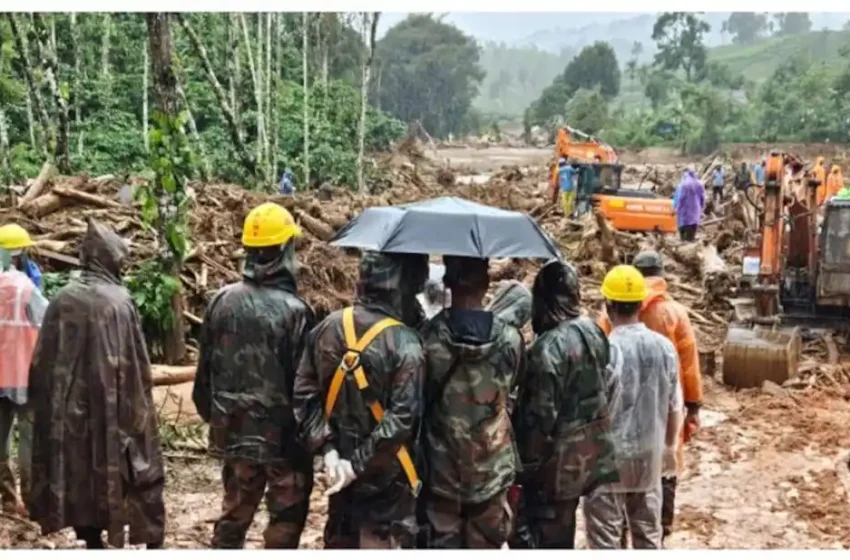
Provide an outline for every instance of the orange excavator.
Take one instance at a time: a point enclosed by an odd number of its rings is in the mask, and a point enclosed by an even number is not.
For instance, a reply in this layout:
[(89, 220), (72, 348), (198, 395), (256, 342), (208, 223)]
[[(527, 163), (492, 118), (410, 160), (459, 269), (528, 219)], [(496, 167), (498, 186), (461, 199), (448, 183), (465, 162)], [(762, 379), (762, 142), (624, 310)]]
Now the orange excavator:
[(729, 328), (723, 352), (723, 378), (725, 383), (741, 388), (760, 386), (766, 379), (779, 384), (796, 374), (802, 344), (800, 327), (823, 328), (838, 328), (845, 325), (850, 314), (850, 199), (833, 198), (824, 203), (824, 219), (819, 230), (817, 204), (818, 181), (807, 181), (805, 201), (791, 195), (789, 182), (785, 174), (786, 157), (774, 150), (766, 162), (764, 196), (761, 212), (761, 231), (754, 244), (745, 254), (740, 297), (731, 301), (735, 309), (737, 325)]
[(621, 181), (623, 166), (619, 164), (616, 151), (609, 145), (590, 135), (568, 126), (558, 130), (555, 148), (555, 162), (551, 168), (550, 185), (555, 199), (558, 191), (558, 161), (563, 158), (578, 171), (576, 202), (576, 213), (581, 216), (593, 207), (598, 208), (614, 228), (625, 231), (657, 231), (674, 234), (677, 230), (676, 218), (671, 199), (661, 197), (650, 191), (622, 188)]

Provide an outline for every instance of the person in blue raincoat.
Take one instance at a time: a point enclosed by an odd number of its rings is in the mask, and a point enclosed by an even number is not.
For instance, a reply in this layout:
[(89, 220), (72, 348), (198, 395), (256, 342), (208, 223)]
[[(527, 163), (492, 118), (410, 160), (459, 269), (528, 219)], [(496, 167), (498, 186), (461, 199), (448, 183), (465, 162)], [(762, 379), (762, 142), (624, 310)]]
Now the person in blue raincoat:
[(295, 183), (295, 178), (290, 168), (286, 168), (281, 179), (280, 184), (280, 194), (285, 195), (292, 195), (296, 192)]
[(575, 168), (567, 162), (566, 158), (559, 158), (558, 178), (561, 195), (562, 206), (565, 217), (572, 217), (576, 195), (575, 172)]

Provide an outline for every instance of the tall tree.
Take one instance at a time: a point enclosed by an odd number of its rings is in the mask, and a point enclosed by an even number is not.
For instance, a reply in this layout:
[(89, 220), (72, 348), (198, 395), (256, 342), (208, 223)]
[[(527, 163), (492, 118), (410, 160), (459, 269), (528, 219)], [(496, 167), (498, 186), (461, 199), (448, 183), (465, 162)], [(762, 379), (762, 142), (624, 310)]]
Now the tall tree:
[(42, 58), (42, 66), (44, 70), (46, 81), (54, 101), (56, 112), (55, 120), (57, 124), (55, 155), (57, 167), (62, 174), (71, 174), (69, 142), (69, 114), (67, 102), (60, 89), (58, 71), (59, 66), (50, 36), (50, 31), (40, 13), (33, 13), (33, 20), (36, 38)]
[(377, 56), (380, 61), (382, 76), (380, 95), (380, 106), (406, 122), (419, 121), (431, 135), (441, 137), (461, 130), (484, 75), (479, 65), (479, 49), (473, 38), (466, 35), (454, 26), (438, 20), (430, 15), (411, 15), (389, 30), (377, 44)]
[[(173, 60), (173, 43), (170, 28), (170, 16), (166, 13), (146, 13), (152, 67), (158, 136), (170, 138), (168, 144), (159, 140), (152, 147), (157, 153), (153, 160), (157, 162), (154, 193), (160, 208), (155, 223), (161, 247), (167, 248), (164, 268), (169, 275), (176, 277), (182, 267), (185, 248), (185, 239), (176, 247), (175, 233), (179, 228), (179, 215), (171, 215), (173, 205), (178, 213), (183, 203), (185, 184), (180, 172), (181, 162), (166, 161), (174, 156), (173, 151), (179, 139), (174, 137), (181, 134), (178, 85)], [(177, 292), (172, 297), (172, 321), (163, 341), (164, 355), (167, 362), (173, 364), (181, 362), (185, 355), (185, 342), (183, 332), (183, 305), (181, 293)]]
[(786, 13), (778, 13), (773, 16), (777, 23), (776, 30), (776, 36), (786, 36), (800, 34), (809, 32), (812, 28), (812, 23), (807, 12), (788, 12)]
[(206, 48), (184, 14), (177, 13), (176, 17), (188, 36), (195, 52), (202, 62), (208, 81), (214, 92), (235, 149), (246, 171), (255, 179), (259, 178), (256, 160), (250, 154), (247, 148), (242, 131), (227, 100), (227, 96), (216, 76), (215, 72), (207, 54)]
[(681, 12), (664, 12), (656, 21), (653, 28), (652, 38), (656, 43), (658, 51), (655, 56), (655, 64), (664, 70), (674, 71), (683, 70), (688, 82), (694, 81), (701, 73), (706, 63), (707, 53), (703, 38), (710, 29), (710, 25), (701, 19), (700, 12), (695, 13)]
[(305, 11), (302, 15), (302, 41), (303, 107), (303, 169), (305, 185), (308, 189), (310, 184), (309, 147), (309, 102), (308, 79), (308, 57), (309, 35), (309, 13)]
[(733, 43), (743, 45), (753, 44), (768, 28), (768, 24), (767, 15), (762, 13), (746, 12), (733, 12), (728, 19), (723, 24), (723, 31), (731, 34)]
[[(54, 130), (51, 126), (46, 109), (39, 90), (39, 85), (34, 74), (33, 67), (29, 55), (29, 50), (25, 32), (22, 27), (26, 22), (19, 23), (16, 16), (12, 13), (6, 13), (14, 38), (17, 50), (28, 91), (28, 101), (34, 109), (41, 127), (40, 148), (45, 155), (49, 154), (48, 144), (55, 150), (56, 142)], [(31, 129), (36, 128), (31, 125)]]
[(376, 37), (376, 33), (380, 12), (371, 13), (365, 12), (362, 15), (362, 28), (364, 39), (368, 41), (368, 55), (364, 60), (362, 66), (361, 108), (358, 137), (358, 160), (357, 164), (358, 172), (358, 187), (361, 192), (365, 192), (366, 187), (363, 173), (366, 119), (368, 100), (368, 94), (370, 83), (371, 73), (375, 50)]

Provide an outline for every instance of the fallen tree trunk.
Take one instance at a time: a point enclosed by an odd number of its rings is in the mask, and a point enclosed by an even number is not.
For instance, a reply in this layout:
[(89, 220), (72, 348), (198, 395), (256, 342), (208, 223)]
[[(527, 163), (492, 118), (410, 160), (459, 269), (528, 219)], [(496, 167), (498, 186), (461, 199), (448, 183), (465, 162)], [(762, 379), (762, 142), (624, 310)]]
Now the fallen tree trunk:
[(152, 381), (154, 386), (175, 385), (194, 381), (197, 366), (193, 365), (189, 366), (173, 366), (154, 364), (151, 368)]
[(92, 194), (76, 189), (68, 187), (60, 187), (58, 186), (53, 188), (53, 193), (62, 197), (71, 198), (89, 205), (105, 208), (123, 208), (124, 206), (118, 202), (107, 199), (101, 196)]
[(296, 214), (304, 227), (312, 234), (323, 241), (328, 241), (333, 237), (334, 233), (332, 228), (321, 221), (300, 210), (296, 210)]
[(39, 196), (52, 178), (55, 169), (50, 161), (45, 161), (37, 178), (19, 201), (19, 207), (22, 207)]

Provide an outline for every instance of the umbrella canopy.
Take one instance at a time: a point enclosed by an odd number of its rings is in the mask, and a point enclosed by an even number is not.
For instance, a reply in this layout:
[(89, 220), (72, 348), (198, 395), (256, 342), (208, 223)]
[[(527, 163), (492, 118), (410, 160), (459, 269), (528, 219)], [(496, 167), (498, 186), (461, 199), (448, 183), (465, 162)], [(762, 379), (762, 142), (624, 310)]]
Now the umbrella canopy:
[(484, 258), (561, 258), (560, 249), (530, 216), (522, 213), (504, 210), (453, 197), (444, 197), (398, 206), (368, 208), (339, 231), (331, 241), (330, 245), (386, 252), (436, 254)]

